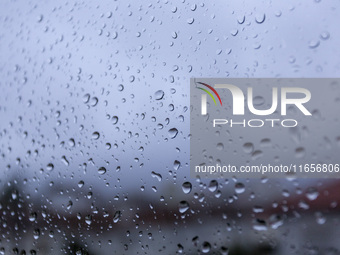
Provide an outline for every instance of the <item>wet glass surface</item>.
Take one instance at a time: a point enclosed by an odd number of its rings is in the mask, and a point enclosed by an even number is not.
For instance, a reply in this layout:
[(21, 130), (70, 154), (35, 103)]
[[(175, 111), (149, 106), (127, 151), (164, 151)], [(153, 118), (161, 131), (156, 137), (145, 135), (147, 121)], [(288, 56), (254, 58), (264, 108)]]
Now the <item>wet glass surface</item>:
[[(189, 168), (190, 154), (189, 149), (190, 77), (232, 77), (237, 78), (260, 77), (323, 77), (339, 77), (339, 1), (237, 1), (66, 1), (15, 1), (3, 0), (0, 9), (0, 235), (0, 254), (260, 254), (339, 254), (339, 186), (337, 180), (309, 179), (207, 179), (191, 178)], [(330, 151), (340, 146), (340, 131), (335, 138), (324, 134), (324, 141), (319, 145)], [(308, 130), (293, 129), (290, 134), (291, 143), (295, 143), (297, 149), (303, 139), (309, 139)], [(254, 151), (254, 145), (244, 140), (244, 151)], [(323, 117), (315, 111), (314, 116)]]

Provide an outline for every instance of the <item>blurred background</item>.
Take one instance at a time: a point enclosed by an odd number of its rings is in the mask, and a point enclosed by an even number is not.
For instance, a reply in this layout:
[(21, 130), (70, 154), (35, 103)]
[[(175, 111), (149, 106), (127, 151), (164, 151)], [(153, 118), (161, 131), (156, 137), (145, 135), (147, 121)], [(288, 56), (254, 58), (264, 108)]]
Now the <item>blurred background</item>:
[[(339, 77), (340, 61), (339, 0), (275, 1), (190, 1), (184, 0), (138, 1), (42, 1), (2, 0), (0, 7), (0, 254), (267, 254), (339, 254), (340, 219), (339, 214), (340, 184), (338, 180), (316, 179), (192, 179), (189, 172), (190, 108), (189, 86), (191, 77), (293, 77)], [(291, 142), (298, 148), (303, 146), (305, 141), (313, 139), (305, 129), (296, 128), (291, 131)], [(337, 139), (329, 139), (326, 132), (322, 148), (330, 151), (340, 146), (340, 130)]]

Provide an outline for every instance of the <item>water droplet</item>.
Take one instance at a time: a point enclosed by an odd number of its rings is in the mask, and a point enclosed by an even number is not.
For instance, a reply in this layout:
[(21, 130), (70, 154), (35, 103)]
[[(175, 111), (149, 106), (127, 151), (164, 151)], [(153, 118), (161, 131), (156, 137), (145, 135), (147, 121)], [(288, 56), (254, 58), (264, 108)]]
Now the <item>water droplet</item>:
[(70, 147), (74, 147), (75, 145), (75, 141), (72, 137), (71, 139), (69, 139), (68, 143)]
[(310, 208), (308, 204), (304, 201), (300, 201), (298, 204), (299, 208), (306, 210), (308, 210)]
[(329, 32), (325, 31), (320, 34), (320, 38), (323, 40), (327, 40), (331, 37), (330, 36)]
[(105, 146), (106, 149), (109, 150), (111, 149), (111, 144), (110, 143), (106, 143)]
[(189, 203), (186, 201), (181, 201), (179, 204), (179, 212), (181, 213), (185, 213), (189, 208)]
[(317, 212), (315, 213), (316, 221), (319, 225), (323, 225), (326, 221), (326, 217), (320, 212)]
[(197, 5), (195, 4), (193, 4), (190, 9), (192, 10), (190, 11), (195, 11), (197, 7)]
[(262, 157), (263, 156), (263, 152), (261, 150), (257, 150), (253, 152), (252, 155), (252, 160), (256, 160)]
[(253, 98), (253, 102), (254, 106), (259, 106), (263, 105), (265, 101), (263, 97), (261, 96), (257, 96)]
[(43, 15), (39, 15), (37, 18), (37, 22), (39, 23), (42, 22), (42, 21), (44, 17)]
[(73, 204), (74, 203), (70, 200), (67, 205), (67, 210), (70, 210), (72, 208)]
[(98, 173), (101, 175), (105, 174), (106, 172), (106, 168), (105, 167), (101, 167), (98, 169)]
[(180, 161), (176, 160), (175, 159), (174, 163), (173, 167), (175, 168), (173, 169), (177, 171), (181, 165)]
[(283, 225), (283, 220), (281, 216), (279, 215), (273, 214), (275, 215), (271, 215), (269, 219), (269, 224), (272, 229), (277, 229), (281, 226)]
[(97, 97), (93, 97), (92, 99), (91, 97), (91, 106), (93, 107), (97, 105), (98, 103), (98, 98)]
[(90, 94), (85, 94), (83, 97), (83, 101), (84, 103), (88, 103), (90, 99)]
[(256, 220), (253, 226), (253, 229), (257, 231), (267, 231), (266, 221), (265, 223), (265, 221), (260, 219), (256, 219)]
[(311, 188), (313, 187), (309, 188), (308, 189), (306, 193), (306, 197), (311, 201), (317, 199), (317, 198), (319, 195), (319, 193), (316, 188)]
[(253, 208), (253, 212), (256, 213), (260, 213), (264, 212), (264, 208), (261, 206), (254, 206)]
[(282, 13), (279, 9), (278, 11), (275, 12), (275, 16), (277, 17), (281, 17)]
[(84, 181), (79, 181), (78, 183), (78, 187), (81, 188), (84, 186)]
[(254, 147), (252, 143), (245, 143), (243, 146), (243, 148), (244, 152), (249, 154), (253, 152), (254, 148)]
[(123, 91), (124, 89), (124, 87), (121, 83), (118, 87), (118, 91)]
[(230, 32), (232, 36), (236, 36), (238, 34), (238, 30), (236, 29), (232, 29)]
[(271, 140), (269, 138), (265, 138), (260, 141), (260, 146), (263, 147), (270, 147), (271, 145)]
[(62, 156), (61, 161), (67, 166), (69, 166), (69, 162), (66, 157), (67, 156)]
[(187, 23), (191, 25), (192, 24), (194, 23), (194, 18), (189, 18), (188, 20), (187, 18)]
[(92, 216), (91, 215), (87, 215), (85, 218), (85, 220), (86, 224), (91, 225), (92, 221)]
[(91, 199), (93, 194), (91, 191), (89, 192), (88, 192), (86, 197), (89, 199)]
[(210, 181), (208, 188), (210, 192), (215, 192), (217, 190), (218, 186), (218, 182), (215, 180), (211, 180), (213, 181)]
[(154, 95), (156, 100), (161, 100), (164, 96), (164, 91), (163, 90), (160, 90), (156, 91)]
[(192, 188), (192, 184), (189, 182), (184, 182), (182, 185), (182, 189), (185, 194), (189, 194), (191, 192)]
[(318, 40), (311, 40), (309, 43), (309, 48), (313, 49), (317, 48), (320, 44), (320, 41)]
[(112, 12), (110, 11), (106, 13), (106, 17), (109, 18), (113, 17), (112, 16)]
[(153, 171), (152, 170), (151, 175), (152, 177), (157, 178), (158, 181), (161, 181), (162, 179), (162, 175)]
[(172, 36), (173, 39), (176, 39), (178, 36), (176, 32), (172, 32), (171, 36)]
[(221, 151), (225, 148), (224, 147), (223, 143), (218, 143), (217, 146), (217, 150)]
[(177, 136), (178, 132), (179, 131), (175, 128), (171, 128), (170, 130), (169, 128), (168, 134), (171, 139), (173, 139)]
[(116, 211), (113, 217), (113, 222), (116, 223), (120, 220), (121, 215), (121, 211)]
[(18, 198), (18, 191), (17, 190), (13, 190), (11, 196), (12, 194), (12, 199), (15, 200)]
[(119, 119), (118, 116), (113, 116), (112, 118), (112, 122), (114, 125), (117, 124)]
[(238, 194), (240, 194), (244, 192), (245, 191), (245, 187), (244, 184), (239, 182), (240, 183), (236, 183), (235, 186), (235, 192)]
[(243, 14), (241, 17), (240, 15), (237, 19), (237, 20), (239, 24), (243, 24), (245, 21), (245, 17)]
[(259, 43), (254, 43), (253, 46), (254, 49), (260, 49), (261, 48), (261, 44)]
[(209, 253), (211, 249), (211, 247), (210, 243), (205, 241), (205, 242), (202, 243), (201, 249), (202, 253)]
[(97, 140), (101, 137), (100, 136), (99, 132), (93, 132), (92, 137), (92, 139)]
[(174, 105), (173, 104), (169, 104), (169, 111), (173, 111), (174, 109)]
[(305, 155), (305, 149), (302, 147), (298, 147), (297, 149), (296, 147), (295, 153), (295, 157), (298, 158), (303, 158)]
[(40, 230), (39, 229), (35, 229), (33, 233), (33, 236), (36, 241), (40, 236)]
[(54, 165), (51, 163), (49, 163), (46, 168), (48, 171), (52, 171), (54, 169)]
[(221, 255), (228, 255), (229, 253), (229, 249), (226, 247), (222, 246), (221, 249)]
[(179, 245), (178, 243), (177, 248), (178, 246), (177, 253), (181, 253), (179, 254), (183, 253), (184, 249), (184, 248), (180, 243)]
[(29, 221), (34, 222), (37, 218), (37, 213), (34, 212), (30, 214), (29, 217)]
[(262, 14), (257, 14), (255, 18), (256, 23), (261, 24), (264, 22), (266, 17), (264, 13), (260, 13)]

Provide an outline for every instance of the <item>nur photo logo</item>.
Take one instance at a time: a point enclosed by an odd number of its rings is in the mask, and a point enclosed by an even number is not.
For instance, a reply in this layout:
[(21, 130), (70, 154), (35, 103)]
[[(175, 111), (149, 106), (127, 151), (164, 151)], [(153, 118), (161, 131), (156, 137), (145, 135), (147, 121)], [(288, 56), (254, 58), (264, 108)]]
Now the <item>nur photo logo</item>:
[[(276, 114), (283, 116), (289, 115), (287, 109), (295, 109), (293, 110), (303, 116), (312, 116), (311, 112), (307, 109), (306, 105), (311, 99), (311, 93), (308, 89), (300, 87), (286, 86), (284, 83), (282, 87), (273, 86), (265, 87), (248, 85), (246, 86), (239, 86), (232, 84), (217, 84), (211, 85), (206, 82), (198, 82), (194, 81), (195, 88), (196, 88), (206, 93), (201, 93), (200, 100), (201, 115), (208, 115), (208, 94), (216, 107), (219, 100), (219, 105), (223, 108), (222, 97), (228, 97), (227, 101), (232, 102), (232, 110), (231, 112), (233, 116), (244, 116), (247, 110), (247, 115), (266, 116), (266, 119), (245, 119), (241, 120), (225, 119), (225, 115), (230, 115), (230, 110), (224, 107), (222, 111), (220, 109), (221, 118), (214, 118), (212, 122), (213, 126), (220, 125), (230, 124), (230, 127), (237, 125), (253, 127), (261, 127), (268, 123), (273, 127), (277, 124), (281, 124), (282, 127), (293, 127), (298, 125), (298, 121), (295, 119), (285, 119), (269, 118), (271, 115)], [(261, 92), (267, 96), (266, 101), (266, 106), (259, 107), (254, 101), (254, 91)], [(213, 110), (215, 114), (217, 109), (213, 107), (209, 107), (210, 114)]]

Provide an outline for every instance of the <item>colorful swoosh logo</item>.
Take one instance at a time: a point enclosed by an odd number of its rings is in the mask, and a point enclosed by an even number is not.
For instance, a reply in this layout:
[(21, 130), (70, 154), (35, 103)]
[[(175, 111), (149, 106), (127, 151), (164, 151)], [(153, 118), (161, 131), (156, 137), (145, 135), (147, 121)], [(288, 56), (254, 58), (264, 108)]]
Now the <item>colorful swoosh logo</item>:
[[(222, 107), (222, 102), (220, 97), (216, 90), (211, 86), (205, 83), (199, 82), (197, 82), (197, 83), (202, 85), (210, 89), (217, 97)], [(204, 88), (199, 87), (195, 87), (202, 90), (206, 92), (213, 100), (215, 104), (216, 106), (217, 104), (217, 103), (212, 93), (208, 90)]]

